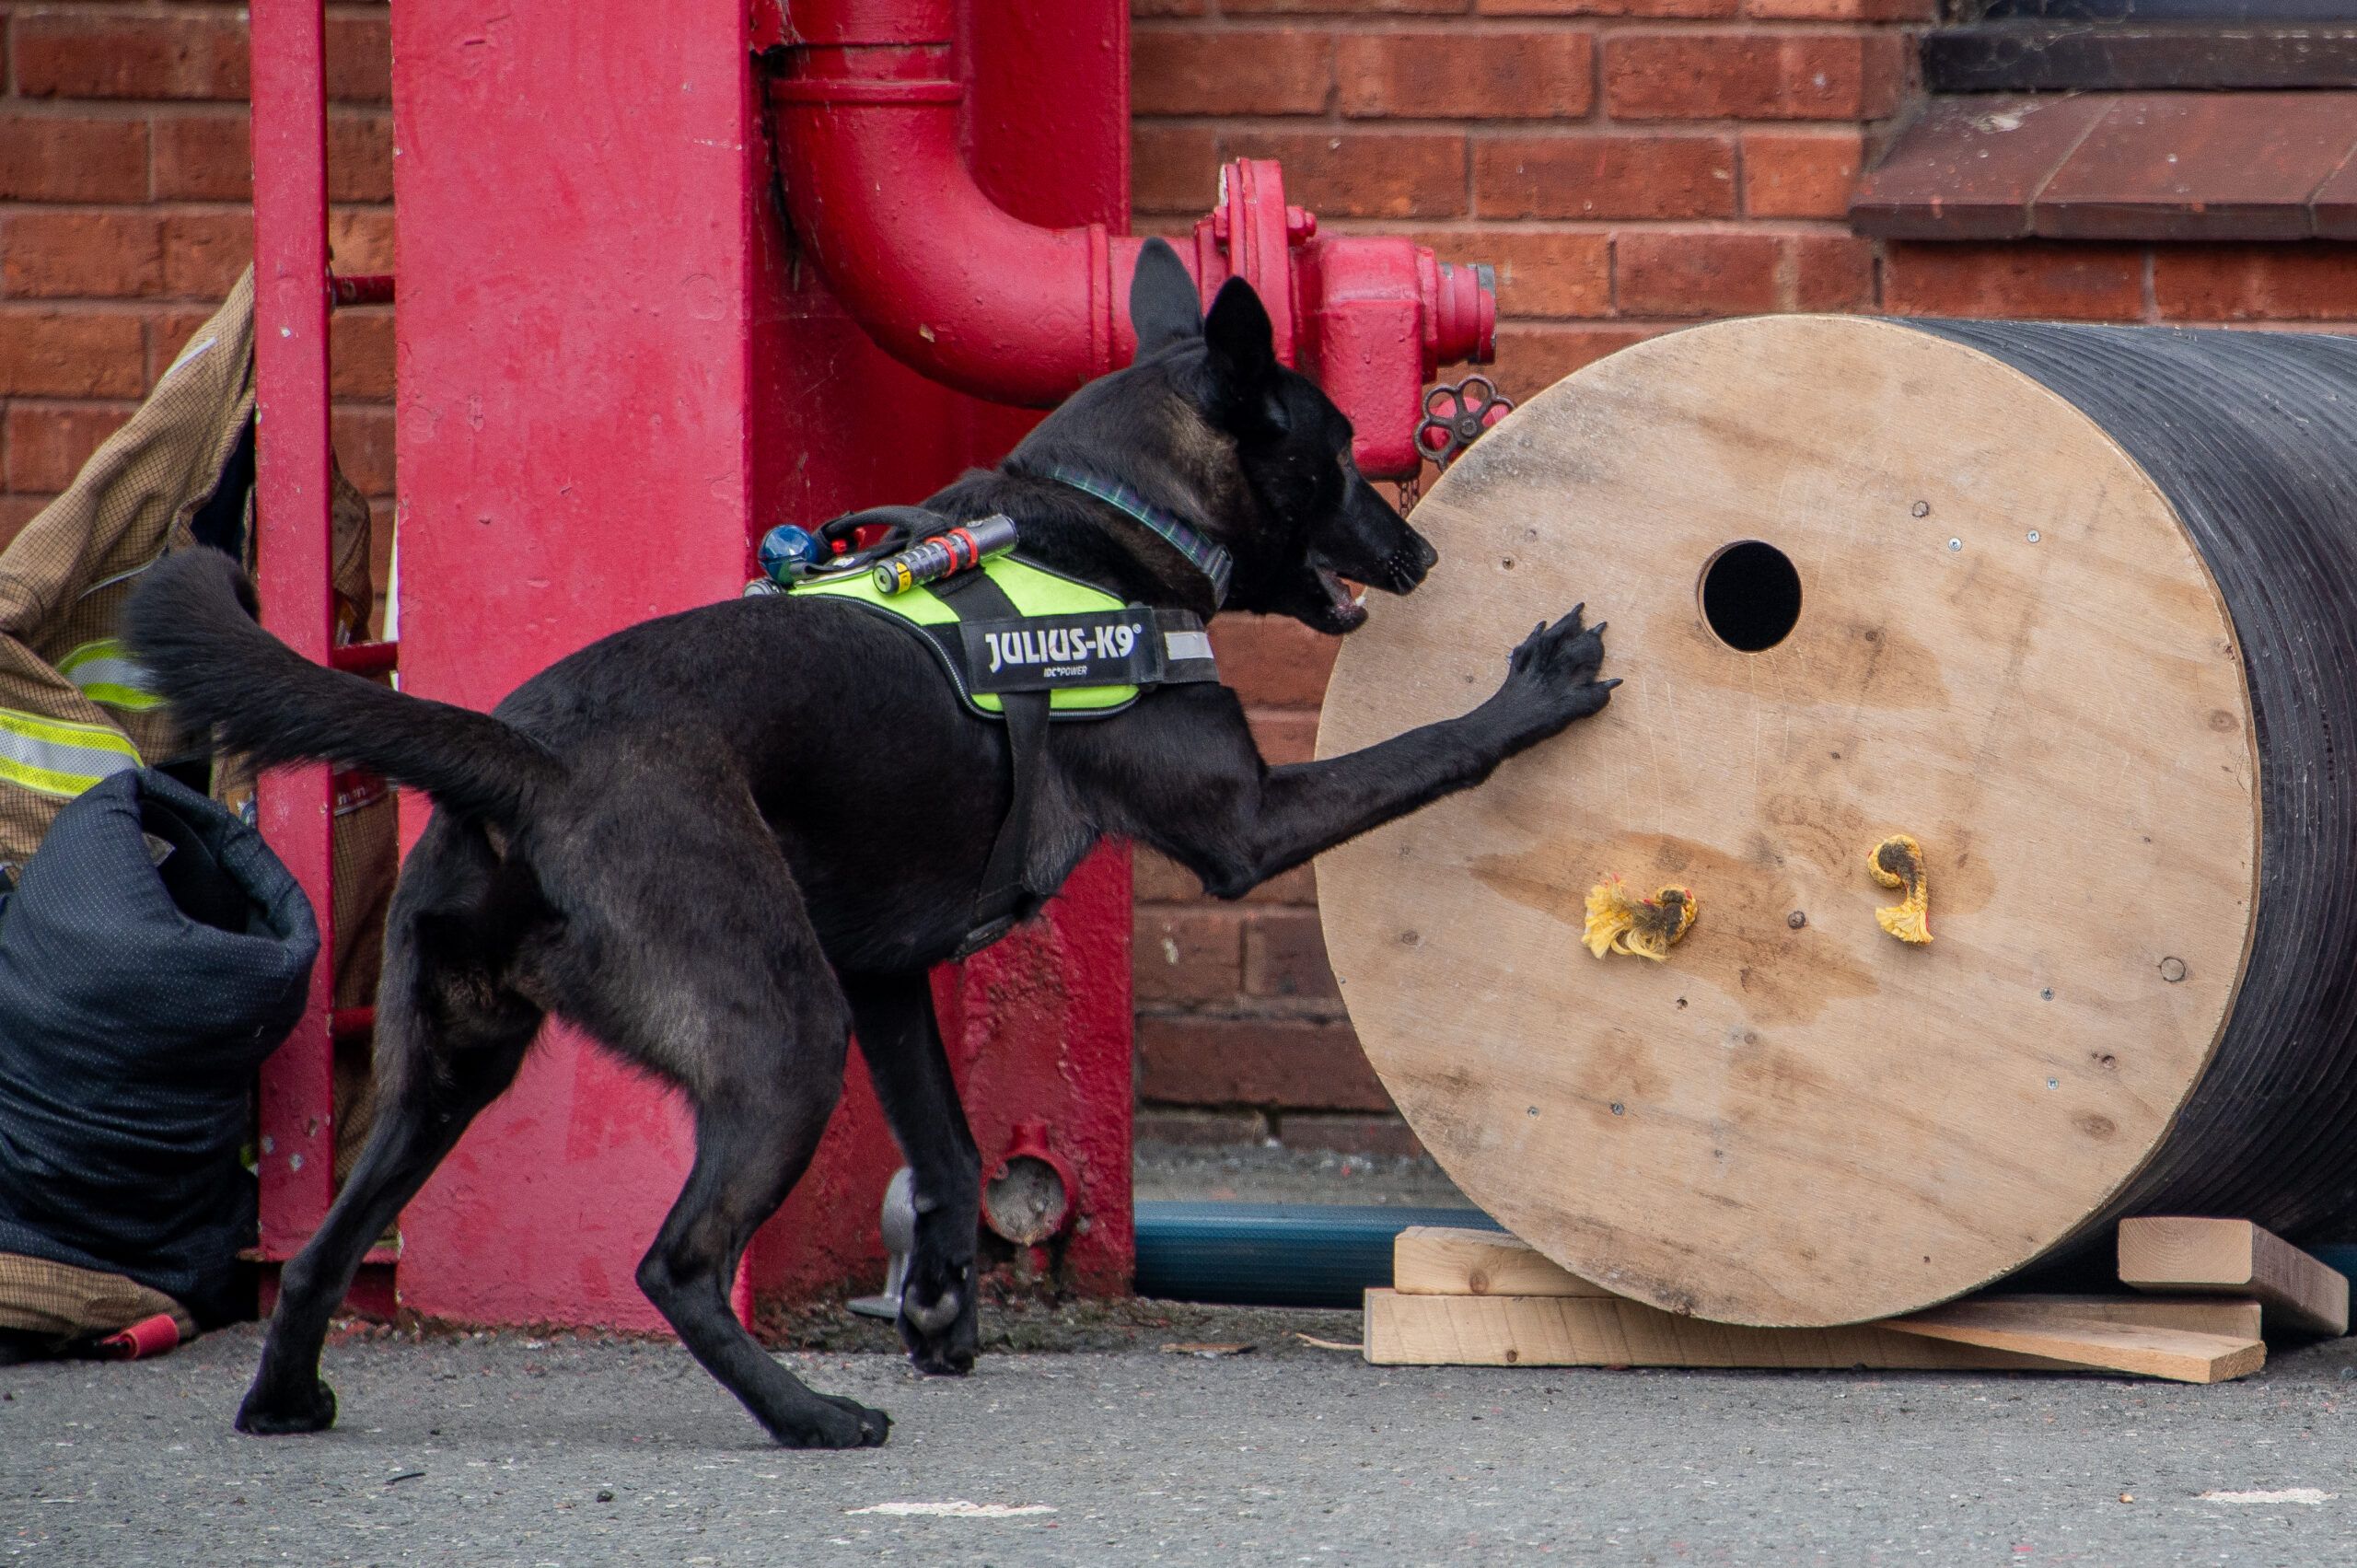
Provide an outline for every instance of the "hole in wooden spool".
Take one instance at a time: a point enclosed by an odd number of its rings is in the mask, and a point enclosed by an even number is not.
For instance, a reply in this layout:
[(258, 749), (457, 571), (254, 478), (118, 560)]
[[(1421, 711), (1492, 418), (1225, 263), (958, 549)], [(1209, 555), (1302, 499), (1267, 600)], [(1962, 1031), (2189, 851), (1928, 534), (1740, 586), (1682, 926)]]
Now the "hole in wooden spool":
[(1731, 543), (1713, 555), (1701, 571), (1700, 595), (1703, 617), (1713, 633), (1729, 646), (1747, 653), (1764, 651), (1777, 645), (1793, 631), (1801, 611), (1802, 595), (1799, 576), (1789, 558), (1774, 546), (1757, 540)]

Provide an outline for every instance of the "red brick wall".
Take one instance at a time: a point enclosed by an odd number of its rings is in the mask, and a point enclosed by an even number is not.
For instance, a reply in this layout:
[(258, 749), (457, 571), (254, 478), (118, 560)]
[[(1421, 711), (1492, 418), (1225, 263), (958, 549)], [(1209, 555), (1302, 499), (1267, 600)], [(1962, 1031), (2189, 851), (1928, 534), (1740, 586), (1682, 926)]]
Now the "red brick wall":
[[(1853, 236), (1844, 215), (1860, 165), (1909, 93), (1913, 31), (1932, 17), (1933, 0), (1134, 0), (1135, 203), (1139, 228), (1174, 230), (1210, 204), (1217, 161), (1238, 155), (1283, 158), (1289, 192), (1330, 228), (1415, 233), (1447, 260), (1494, 261), (1500, 276), (1499, 383), (1518, 397), (1644, 336), (1701, 318), (1799, 309), (2142, 321), (2345, 323), (2357, 319), (2357, 247), (2306, 245), (1887, 244)], [(1387, 1143), (1369, 1109), (1382, 1106), (1324, 971), (1308, 885), (1295, 877), (1237, 906), (1204, 901), (1189, 878), (1141, 854), (1135, 947), (1143, 1135), (1279, 1133), (1289, 1143)], [(1275, 761), (1306, 755), (1330, 651), (1299, 630), (1221, 625), (1221, 655)]]
[(1446, 259), (1495, 262), (1501, 278), (1500, 378), (1511, 393), (1528, 391), (1672, 321), (1703, 315), (1864, 308), (1874, 299), (1874, 251), (1842, 223), (1866, 123), (1888, 115), (1905, 86), (1906, 29), (1855, 17), (1929, 15), (1929, 0), (1138, 0), (1133, 37), (1135, 202), (1142, 227), (1168, 223), (1209, 205), (1216, 160), (1242, 155), (1283, 158), (1289, 192), (1331, 226), (1414, 233)]
[[(245, 12), (218, 4), (84, 4), (17, 7), (5, 15), (0, 104), (0, 537), (6, 537), (69, 482), (92, 449), (121, 424), (251, 259)], [(361, 273), (393, 270), (389, 45), (386, 6), (336, 1), (329, 6), (331, 236), (338, 269)], [(332, 329), (336, 449), (349, 477), (377, 504), (380, 592), (392, 488), (392, 333), (389, 309), (339, 311)]]

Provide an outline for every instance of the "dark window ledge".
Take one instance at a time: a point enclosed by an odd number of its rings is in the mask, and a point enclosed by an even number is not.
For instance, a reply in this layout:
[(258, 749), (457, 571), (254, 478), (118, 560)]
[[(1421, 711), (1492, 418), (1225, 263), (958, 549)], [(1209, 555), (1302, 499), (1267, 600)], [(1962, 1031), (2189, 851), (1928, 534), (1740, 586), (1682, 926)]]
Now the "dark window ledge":
[(2357, 88), (2357, 23), (2176, 22), (2156, 24), (2109, 20), (2008, 19), (1935, 29), (1923, 35), (1920, 50), (1925, 86), (1933, 94), (2007, 91), (2330, 88)]
[(1851, 225), (1863, 235), (1913, 239), (2294, 240), (2357, 236), (2357, 91), (2091, 93), (2070, 96), (1980, 95), (1935, 97), (1896, 135), (1882, 159), (1860, 182), (1850, 210)]

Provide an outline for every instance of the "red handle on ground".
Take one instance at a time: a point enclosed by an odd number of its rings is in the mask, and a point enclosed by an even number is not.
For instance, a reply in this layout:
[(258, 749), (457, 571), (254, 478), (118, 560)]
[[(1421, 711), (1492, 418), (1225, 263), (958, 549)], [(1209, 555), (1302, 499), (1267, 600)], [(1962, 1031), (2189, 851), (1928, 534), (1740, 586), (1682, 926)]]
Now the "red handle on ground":
[(98, 1349), (101, 1358), (111, 1360), (134, 1360), (163, 1354), (177, 1347), (181, 1341), (178, 1322), (169, 1314), (157, 1314), (133, 1324), (100, 1341)]

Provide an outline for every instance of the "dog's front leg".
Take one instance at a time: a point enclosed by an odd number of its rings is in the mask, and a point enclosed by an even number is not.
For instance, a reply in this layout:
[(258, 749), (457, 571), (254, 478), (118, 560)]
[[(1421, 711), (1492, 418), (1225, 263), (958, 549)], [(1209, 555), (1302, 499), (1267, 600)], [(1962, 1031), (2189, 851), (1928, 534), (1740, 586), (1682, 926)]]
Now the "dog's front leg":
[(1190, 866), (1214, 896), (1232, 898), (1342, 842), (1486, 779), (1499, 763), (1603, 708), (1616, 681), (1596, 679), (1603, 654), (1602, 625), (1583, 629), (1581, 608), (1551, 625), (1542, 625), (1511, 653), (1506, 679), (1491, 698), (1460, 718), (1425, 726), (1361, 751), (1326, 761), (1269, 769), (1262, 764), (1236, 704), (1225, 748), (1198, 742), (1156, 758), (1151, 775), (1132, 774), (1129, 831)]
[(980, 1161), (941, 1041), (927, 976), (922, 970), (903, 975), (840, 977), (853, 1009), (854, 1033), (888, 1124), (912, 1170), (917, 1235), (903, 1285), (899, 1330), (913, 1364), (925, 1374), (962, 1375), (971, 1370), (977, 1353), (978, 1324), (974, 1273), (980, 1211)]

